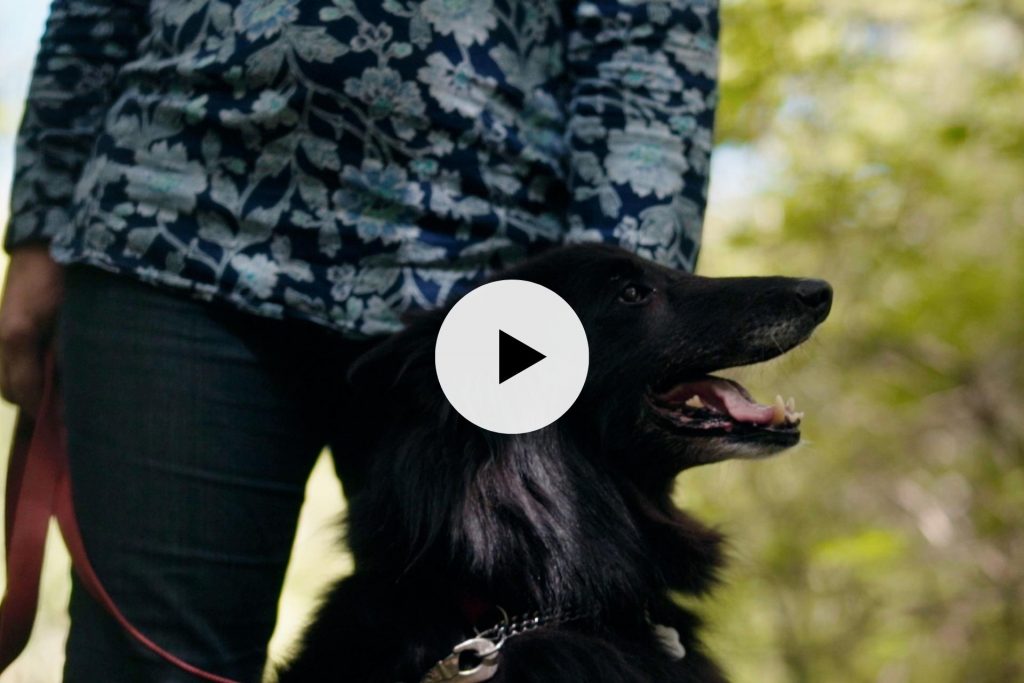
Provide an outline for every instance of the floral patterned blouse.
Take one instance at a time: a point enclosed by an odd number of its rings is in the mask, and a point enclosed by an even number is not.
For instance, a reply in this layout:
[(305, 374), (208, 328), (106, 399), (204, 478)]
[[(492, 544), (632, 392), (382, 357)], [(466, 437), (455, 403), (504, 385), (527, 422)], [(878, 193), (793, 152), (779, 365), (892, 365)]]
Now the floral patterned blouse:
[(46, 240), (61, 263), (82, 262), (269, 316), (304, 318), (357, 337), (396, 331), (402, 311), (436, 306), (501, 267), (558, 242), (588, 240), (611, 242), (673, 267), (693, 269), (705, 203), (716, 94), (718, 0), (54, 0), (37, 62), (18, 142), (11, 217), (4, 248)]

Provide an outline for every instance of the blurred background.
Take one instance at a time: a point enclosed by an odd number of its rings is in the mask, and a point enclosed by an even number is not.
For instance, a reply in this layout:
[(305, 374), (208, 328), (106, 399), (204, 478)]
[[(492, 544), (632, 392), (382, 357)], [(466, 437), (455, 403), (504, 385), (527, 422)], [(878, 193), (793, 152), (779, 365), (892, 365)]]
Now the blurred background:
[[(709, 275), (778, 273), (827, 277), (837, 289), (834, 313), (810, 345), (764, 368), (733, 373), (763, 400), (792, 395), (807, 413), (804, 446), (771, 461), (726, 463), (682, 475), (677, 499), (731, 537), (732, 561), (723, 588), (699, 606), (709, 621), (708, 640), (736, 682), (1007, 683), (1024, 680), (1024, 252), (1024, 4), (1021, 0), (724, 0), (720, 112), (701, 271)], [(283, 655), (325, 582), (351, 566), (334, 541), (342, 500), (325, 460), (312, 478), (273, 645), (275, 656)], [(6, 223), (14, 136), (48, 2), (21, 0), (0, 8), (0, 223)], [(66, 628), (67, 560), (58, 541), (50, 540), (42, 608), (30, 646), (3, 683), (56, 683)], [(7, 444), (14, 410), (0, 408), (0, 443)]]

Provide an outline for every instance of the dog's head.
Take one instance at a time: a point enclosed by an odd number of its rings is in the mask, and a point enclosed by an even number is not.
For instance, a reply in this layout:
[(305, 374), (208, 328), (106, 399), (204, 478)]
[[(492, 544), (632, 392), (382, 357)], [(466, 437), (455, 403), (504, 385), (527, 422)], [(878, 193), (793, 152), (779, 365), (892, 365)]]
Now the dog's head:
[[(768, 404), (757, 403), (739, 383), (710, 374), (723, 369), (757, 363), (779, 356), (805, 341), (830, 312), (832, 288), (822, 280), (778, 277), (706, 278), (669, 269), (616, 248), (599, 245), (582, 245), (557, 249), (500, 274), (496, 279), (522, 279), (540, 284), (559, 294), (577, 313), (587, 333), (591, 357), (587, 381), (582, 394), (560, 425), (592, 434), (601, 451), (624, 451), (635, 470), (644, 457), (643, 470), (669, 477), (688, 467), (735, 457), (752, 458), (770, 455), (798, 443), (801, 414), (780, 399)], [(417, 364), (432, 370), (432, 350), (444, 310), (413, 321), (407, 330), (377, 349), (353, 374), (367, 377), (375, 386), (397, 386)], [(423, 377), (410, 384), (423, 388)], [(435, 390), (436, 380), (426, 381)]]

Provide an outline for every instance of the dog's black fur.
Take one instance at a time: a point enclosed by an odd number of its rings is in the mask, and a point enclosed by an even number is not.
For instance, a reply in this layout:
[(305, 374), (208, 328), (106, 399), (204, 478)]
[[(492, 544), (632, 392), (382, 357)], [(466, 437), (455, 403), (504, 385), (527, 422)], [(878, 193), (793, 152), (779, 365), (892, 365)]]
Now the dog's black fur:
[[(349, 494), (348, 539), (357, 570), (331, 590), (303, 639), (298, 655), (280, 673), (280, 683), (342, 681), (365, 683), (415, 683), (455, 645), (496, 620), (467, 609), (466, 604), (500, 606), (510, 614), (575, 609), (587, 618), (539, 629), (504, 642), (494, 683), (641, 682), (713, 682), (725, 680), (698, 641), (698, 618), (672, 601), (671, 592), (700, 596), (714, 584), (722, 559), (722, 538), (675, 507), (670, 498), (674, 476), (688, 467), (734, 457), (762, 457), (792, 445), (800, 436), (795, 428), (686, 429), (651, 400), (672, 384), (723, 368), (759, 362), (781, 354), (805, 340), (828, 313), (832, 293), (824, 282), (775, 277), (707, 279), (670, 270), (607, 246), (576, 246), (554, 250), (500, 275), (540, 283), (561, 295), (577, 312), (587, 332), (591, 353), (588, 380), (573, 409), (548, 428), (516, 437), (487, 432), (463, 420), (446, 401), (436, 379), (433, 358), (435, 337), (446, 310), (423, 316), (359, 360), (349, 375), (367, 410), (351, 448), (361, 457), (342, 474)], [(652, 622), (676, 628), (687, 655), (673, 659), (652, 633)]]

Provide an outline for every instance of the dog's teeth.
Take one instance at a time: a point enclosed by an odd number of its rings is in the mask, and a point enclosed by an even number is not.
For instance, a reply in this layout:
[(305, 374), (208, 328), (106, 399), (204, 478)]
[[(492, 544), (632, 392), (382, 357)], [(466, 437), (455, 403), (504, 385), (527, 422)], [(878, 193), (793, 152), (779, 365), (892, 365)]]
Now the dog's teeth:
[(697, 409), (700, 409), (704, 407), (704, 405), (702, 401), (698, 395), (694, 395), (684, 403), (686, 406)]
[(772, 426), (782, 425), (786, 420), (786, 406), (784, 401), (780, 395), (777, 395), (773, 406), (773, 413), (771, 423)]
[(791, 413), (795, 412), (795, 400), (792, 396), (787, 400), (785, 405), (787, 412)]

